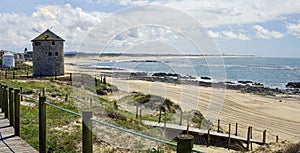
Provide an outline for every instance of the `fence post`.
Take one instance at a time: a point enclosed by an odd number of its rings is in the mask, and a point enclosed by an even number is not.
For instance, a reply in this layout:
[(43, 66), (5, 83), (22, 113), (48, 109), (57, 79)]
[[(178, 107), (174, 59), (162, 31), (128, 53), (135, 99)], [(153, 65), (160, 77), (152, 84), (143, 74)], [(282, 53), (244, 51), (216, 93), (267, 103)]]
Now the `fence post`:
[(246, 146), (247, 150), (248, 151), (249, 151), (250, 145), (250, 126), (248, 127), (247, 140), (247, 148)]
[(179, 124), (181, 127), (182, 123), (182, 117), (183, 113), (181, 109), (180, 111), (180, 119)]
[(208, 129), (207, 142), (207, 148), (210, 144), (210, 129)]
[(136, 105), (136, 119), (138, 119), (138, 105)]
[[(23, 90), (21, 86), (20, 89), (20, 93), (22, 94)], [(21, 94), (21, 101), (23, 101), (23, 97)]]
[(236, 123), (236, 127), (235, 130), (236, 130), (235, 134), (237, 137), (238, 133), (238, 123)]
[(72, 84), (72, 74), (71, 72), (69, 77), (70, 81), (71, 86)]
[(9, 88), (9, 118), (10, 126), (15, 126), (13, 125), (14, 121), (14, 117), (13, 119), (14, 116), (14, 112), (13, 99), (13, 92), (12, 94), (13, 88)]
[(4, 90), (3, 88), (3, 98), (4, 96), (3, 104), (3, 108), (2, 109), (5, 115), (5, 118), (8, 118), (8, 97), (7, 86), (3, 86)]
[(276, 137), (276, 143), (278, 143), (278, 134)]
[(192, 150), (194, 143), (194, 137), (191, 135), (186, 134), (182, 134), (178, 136), (177, 149), (177, 153), (191, 153), (192, 151)]
[(159, 112), (159, 118), (158, 123), (162, 122), (161, 121), (161, 117), (162, 111), (160, 107)]
[(47, 138), (46, 131), (46, 106), (44, 102), (46, 101), (46, 97), (44, 96), (40, 96), (39, 99), (39, 152), (42, 153), (46, 153), (47, 151), (47, 146), (46, 139), (47, 141), (46, 136)]
[(15, 134), (16, 136), (20, 136), (20, 97), (19, 92), (20, 94), (20, 89), (14, 89), (14, 100), (15, 112), (14, 110), (15, 120), (14, 118), (15, 124), (14, 122), (15, 128), (14, 126)]
[(85, 153), (91, 153), (93, 152), (92, 135), (92, 121), (89, 119), (92, 118), (92, 111), (87, 110), (83, 110), (82, 113), (82, 152)]
[(266, 144), (266, 130), (264, 130), (263, 133), (263, 144)]
[(13, 73), (12, 78), (13, 79), (15, 79), (15, 72), (13, 70), (12, 75)]
[(142, 109), (140, 109), (140, 115), (139, 113), (140, 123), (142, 120)]
[(3, 93), (3, 86), (4, 85), (0, 84), (0, 107), (3, 108), (3, 102), (4, 98)]
[(218, 119), (218, 129), (217, 131), (219, 134), (220, 130), (220, 119)]
[[(250, 132), (251, 136), (250, 134), (250, 139), (252, 139), (252, 125), (251, 127), (250, 130), (251, 128)], [(253, 150), (252, 141), (250, 141), (251, 146), (251, 150)]]
[(230, 139), (231, 131), (231, 124), (229, 124), (229, 128), (228, 137), (228, 150), (230, 148), (231, 142), (231, 137)]

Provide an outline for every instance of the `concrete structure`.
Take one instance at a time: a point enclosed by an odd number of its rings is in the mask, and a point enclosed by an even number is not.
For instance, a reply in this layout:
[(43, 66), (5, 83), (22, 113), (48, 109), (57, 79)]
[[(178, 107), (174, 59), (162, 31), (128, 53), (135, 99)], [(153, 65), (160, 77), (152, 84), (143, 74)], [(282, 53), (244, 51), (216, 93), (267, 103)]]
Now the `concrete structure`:
[(48, 29), (40, 35), (34, 39), (32, 40), (33, 50), (33, 75), (36, 76), (47, 76), (64, 75), (64, 40), (54, 33)]
[(9, 67), (15, 67), (15, 63), (14, 56), (12, 53), (8, 52), (7, 52), (3, 55), (2, 60), (2, 66)]

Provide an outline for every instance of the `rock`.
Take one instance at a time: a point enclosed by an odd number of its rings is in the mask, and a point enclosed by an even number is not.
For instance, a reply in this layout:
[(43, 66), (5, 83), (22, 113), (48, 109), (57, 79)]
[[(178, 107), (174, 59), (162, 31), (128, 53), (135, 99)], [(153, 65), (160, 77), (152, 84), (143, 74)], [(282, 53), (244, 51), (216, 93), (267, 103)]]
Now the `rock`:
[(300, 82), (288, 82), (286, 86), (288, 88), (298, 88), (299, 90), (300, 86)]
[(204, 76), (206, 77), (201, 77), (201, 79), (206, 80), (211, 80), (211, 78)]
[(238, 83), (245, 84), (250, 84), (248, 83), (252, 84), (254, 82), (250, 81), (238, 81)]

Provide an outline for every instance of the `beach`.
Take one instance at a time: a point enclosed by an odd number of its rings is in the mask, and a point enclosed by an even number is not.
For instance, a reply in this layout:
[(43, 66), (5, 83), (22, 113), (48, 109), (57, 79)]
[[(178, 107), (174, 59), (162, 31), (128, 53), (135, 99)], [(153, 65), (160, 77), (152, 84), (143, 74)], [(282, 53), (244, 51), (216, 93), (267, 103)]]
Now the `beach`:
[[(180, 105), (184, 111), (194, 110), (198, 110), (203, 114), (211, 117), (211, 122), (215, 125), (217, 125), (217, 120), (220, 119), (222, 129), (228, 129), (228, 125), (231, 124), (231, 128), (235, 131), (235, 126), (238, 122), (238, 135), (246, 137), (248, 126), (252, 126), (253, 130), (253, 139), (262, 140), (263, 131), (267, 129), (267, 142), (275, 142), (277, 135), (280, 141), (286, 140), (290, 142), (295, 143), (300, 140), (300, 133), (299, 129), (300, 125), (300, 96), (293, 94), (277, 94), (273, 96), (269, 95), (261, 95), (250, 93), (245, 93), (238, 90), (234, 90), (215, 88), (163, 82), (155, 82), (140, 80), (132, 80), (108, 77), (107, 81), (116, 86), (123, 91), (130, 92), (134, 91), (161, 96), (167, 98)], [(65, 58), (65, 67), (66, 73), (72, 72), (70, 73), (78, 72), (87, 73), (93, 75), (101, 74), (102, 73), (95, 69), (86, 69), (83, 67), (74, 67), (73, 63), (84, 63), (93, 61), (110, 60), (123, 58), (124, 59), (132, 59), (129, 57), (103, 57), (99, 58), (95, 57), (86, 58)]]

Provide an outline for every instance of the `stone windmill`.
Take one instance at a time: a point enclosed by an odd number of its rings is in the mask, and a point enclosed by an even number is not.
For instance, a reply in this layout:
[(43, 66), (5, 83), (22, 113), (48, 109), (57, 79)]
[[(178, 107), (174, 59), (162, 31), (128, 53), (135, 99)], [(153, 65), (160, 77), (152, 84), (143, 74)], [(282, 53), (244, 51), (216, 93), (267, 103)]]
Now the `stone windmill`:
[(64, 75), (64, 41), (66, 41), (48, 29), (47, 30), (32, 40), (33, 52), (33, 76), (53, 76)]

